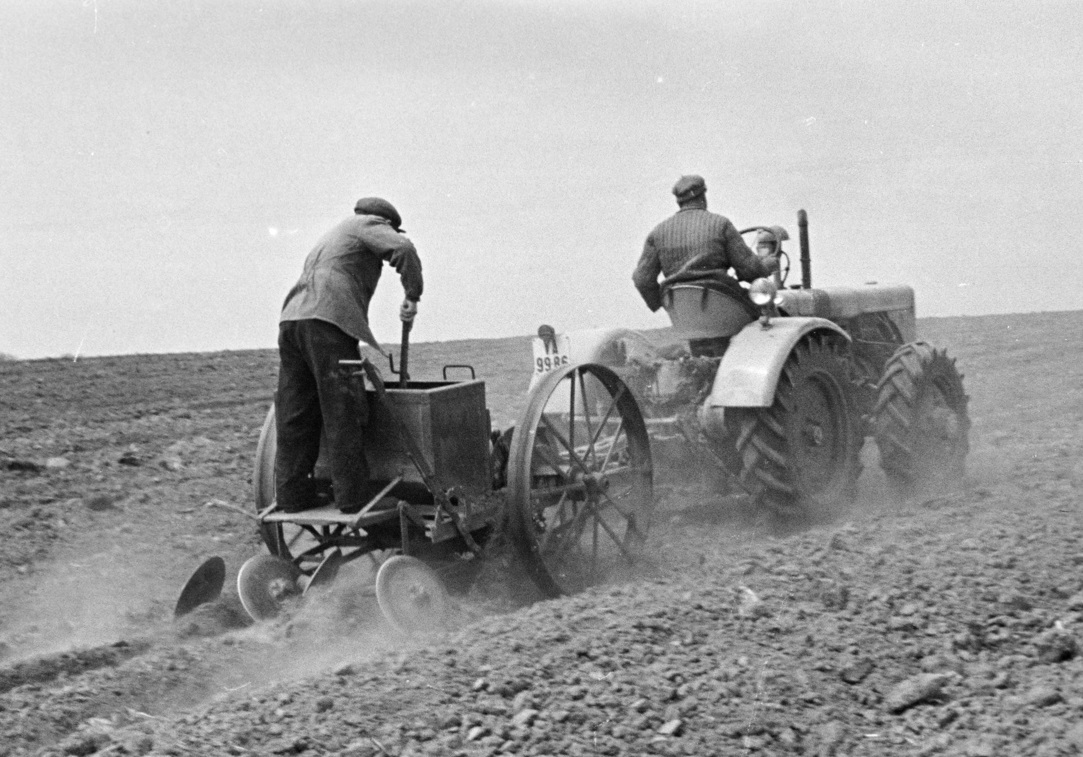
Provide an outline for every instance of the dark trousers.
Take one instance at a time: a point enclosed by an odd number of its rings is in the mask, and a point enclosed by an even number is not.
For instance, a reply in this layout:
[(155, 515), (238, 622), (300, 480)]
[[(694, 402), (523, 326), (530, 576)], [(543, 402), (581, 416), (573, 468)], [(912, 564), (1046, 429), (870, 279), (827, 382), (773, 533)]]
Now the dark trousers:
[(318, 505), (313, 471), (320, 454), (321, 431), (326, 443), (325, 458), (330, 468), (335, 501), (340, 508), (360, 507), (369, 477), (368, 465), (364, 455), (363, 432), (368, 420), (369, 410), (362, 378), (350, 376), (357, 368), (338, 366), (339, 359), (359, 359), (358, 341), (330, 323), (314, 319), (281, 322), (279, 336), (280, 366), (276, 408), (277, 450), (275, 464), (276, 492), (279, 509), (291, 512)]

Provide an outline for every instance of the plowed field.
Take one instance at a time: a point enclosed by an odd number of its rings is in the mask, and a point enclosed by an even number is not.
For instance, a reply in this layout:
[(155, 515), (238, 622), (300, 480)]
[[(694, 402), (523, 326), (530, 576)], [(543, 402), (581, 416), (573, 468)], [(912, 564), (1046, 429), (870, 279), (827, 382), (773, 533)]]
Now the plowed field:
[[(270, 351), (135, 356), (0, 363), (0, 517), (6, 536), (0, 555), (0, 754), (314, 755), (649, 754), (682, 755), (1063, 755), (1083, 752), (1083, 398), (1083, 312), (919, 320), (921, 337), (948, 348), (965, 373), (973, 426), (967, 479), (961, 488), (900, 502), (889, 498), (870, 443), (858, 502), (834, 522), (787, 536), (765, 533), (743, 516), (736, 500), (670, 475), (659, 521), (649, 537), (653, 565), (624, 580), (567, 598), (523, 605), (514, 601), (497, 556), (458, 604), (459, 626), (425, 642), (401, 637), (350, 586), (366, 577), (348, 573), (321, 602), (310, 602), (279, 623), (251, 625), (230, 588), (240, 563), (263, 550), (252, 523), (251, 471), (258, 434), (274, 388), (277, 355)], [(494, 427), (507, 428), (524, 405), (531, 349), (526, 338), (416, 345), (410, 359), (416, 377), (436, 376), (444, 363), (471, 363), (484, 378)], [(227, 591), (221, 600), (174, 624), (171, 613), (181, 586), (200, 561), (216, 553), (227, 560)]]

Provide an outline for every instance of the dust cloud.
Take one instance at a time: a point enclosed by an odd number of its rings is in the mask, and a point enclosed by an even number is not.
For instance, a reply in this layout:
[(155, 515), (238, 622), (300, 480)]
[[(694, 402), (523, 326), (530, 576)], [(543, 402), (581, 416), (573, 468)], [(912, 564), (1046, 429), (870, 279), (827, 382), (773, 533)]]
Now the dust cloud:
[(176, 598), (162, 597), (152, 581), (147, 580), (154, 567), (132, 559), (132, 554), (120, 543), (113, 543), (91, 554), (63, 553), (47, 564), (38, 564), (32, 577), (33, 583), (9, 608), (2, 641), (6, 657), (16, 659), (111, 643), (144, 631)]

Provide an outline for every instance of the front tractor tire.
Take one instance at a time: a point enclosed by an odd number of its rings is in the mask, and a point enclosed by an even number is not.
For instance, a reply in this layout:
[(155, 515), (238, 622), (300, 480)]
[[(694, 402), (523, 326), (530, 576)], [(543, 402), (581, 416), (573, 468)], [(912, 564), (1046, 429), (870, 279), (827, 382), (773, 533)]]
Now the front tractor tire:
[(968, 397), (954, 360), (949, 358), (945, 350), (935, 348), (926, 342), (918, 341), (901, 346), (887, 362), (877, 387), (878, 397), (873, 413), (875, 421), (875, 437), (879, 450), (881, 466), (891, 483), (902, 496), (909, 496), (922, 489), (938, 490), (953, 487), (965, 475), (965, 459), (969, 449)]
[(864, 435), (861, 418), (856, 406), (855, 387), (847, 344), (837, 337), (810, 334), (795, 346), (783, 367), (772, 406), (764, 408), (734, 408), (726, 414), (735, 418), (736, 449), (740, 464), (738, 479), (758, 507), (782, 523), (809, 522), (827, 519), (853, 500), (861, 467), (859, 457)]

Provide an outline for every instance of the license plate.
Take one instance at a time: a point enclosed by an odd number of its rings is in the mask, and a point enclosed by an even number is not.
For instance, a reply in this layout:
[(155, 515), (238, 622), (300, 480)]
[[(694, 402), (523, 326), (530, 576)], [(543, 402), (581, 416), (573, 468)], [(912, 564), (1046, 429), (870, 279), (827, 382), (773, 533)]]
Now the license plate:
[(570, 363), (570, 339), (565, 333), (556, 336), (551, 340), (544, 340), (538, 336), (533, 339), (534, 374), (540, 376)]

